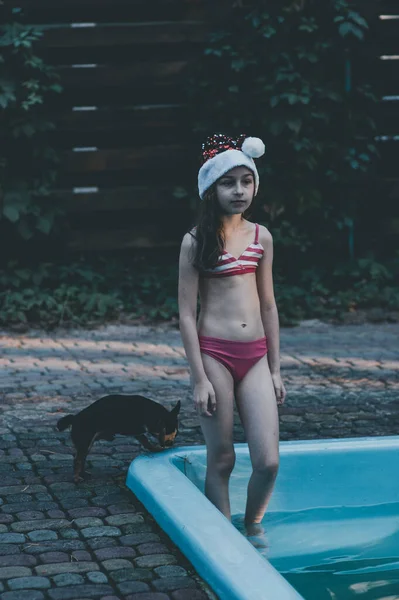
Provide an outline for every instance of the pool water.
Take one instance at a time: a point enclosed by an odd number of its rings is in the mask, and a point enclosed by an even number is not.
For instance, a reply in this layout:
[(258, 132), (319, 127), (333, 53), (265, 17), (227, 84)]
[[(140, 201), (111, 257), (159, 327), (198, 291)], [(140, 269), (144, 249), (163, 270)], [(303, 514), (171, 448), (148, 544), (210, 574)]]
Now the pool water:
[(258, 549), (306, 600), (333, 600), (361, 598), (362, 600), (399, 599), (399, 503), (366, 507), (342, 507), (304, 510), (293, 513), (271, 513), (264, 521), (269, 548)]
[[(275, 488), (263, 523), (266, 535), (255, 541), (258, 550), (306, 600), (399, 600), (399, 489), (398, 468), (399, 448), (377, 447), (353, 447), (344, 440), (328, 448), (310, 444), (299, 451), (287, 451), (281, 455), (280, 469)], [(230, 492), (233, 521), (239, 522), (245, 511), (246, 490), (251, 470), (250, 460), (247, 454), (239, 454), (230, 484)], [(205, 475), (205, 455), (192, 455), (185, 465), (185, 473), (202, 492)]]

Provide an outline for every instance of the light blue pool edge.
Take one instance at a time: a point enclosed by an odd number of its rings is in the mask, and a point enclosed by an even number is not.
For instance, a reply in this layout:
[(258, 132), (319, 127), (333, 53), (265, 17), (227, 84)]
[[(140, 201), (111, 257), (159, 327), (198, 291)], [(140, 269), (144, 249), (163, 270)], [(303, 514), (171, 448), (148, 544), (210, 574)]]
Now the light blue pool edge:
[[(166, 451), (160, 454), (143, 455), (135, 459), (129, 467), (126, 483), (153, 516), (160, 526), (187, 557), (199, 574), (222, 600), (276, 600), (305, 600), (254, 548), (208, 500), (178, 467), (179, 462), (194, 454), (202, 454), (207, 451), (204, 446), (185, 446)], [(367, 449), (387, 447), (399, 449), (399, 436), (301, 440), (280, 442), (280, 455), (303, 452), (340, 451), (354, 448)], [(249, 452), (247, 444), (234, 444), (237, 455)]]

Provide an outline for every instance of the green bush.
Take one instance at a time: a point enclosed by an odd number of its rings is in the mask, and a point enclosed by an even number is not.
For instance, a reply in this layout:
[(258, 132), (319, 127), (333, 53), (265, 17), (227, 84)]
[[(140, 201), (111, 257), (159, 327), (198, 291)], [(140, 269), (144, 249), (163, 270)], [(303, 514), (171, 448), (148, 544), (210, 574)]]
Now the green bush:
[[(261, 181), (256, 218), (265, 222), (273, 233), (281, 260), (287, 269), (299, 259), (304, 266), (330, 260), (332, 268), (337, 261), (351, 260), (370, 250), (370, 240), (356, 234), (369, 226), (377, 226), (376, 217), (370, 210), (373, 200), (370, 183), (378, 153), (374, 141), (376, 127), (373, 118), (377, 98), (367, 79), (367, 69), (357, 69), (359, 63), (365, 62), (364, 49), (368, 25), (364, 17), (354, 10), (346, 0), (333, 0), (327, 3), (315, 0), (271, 2), (249, 1), (231, 3), (231, 9), (221, 10), (220, 18), (209, 24), (212, 30), (203, 53), (192, 70), (185, 89), (189, 107), (189, 124), (200, 142), (209, 133), (224, 132), (234, 135), (244, 133), (261, 137), (266, 144), (266, 154), (258, 163)], [(376, 246), (384, 252), (384, 240), (380, 238)], [(189, 196), (196, 197), (196, 191), (186, 190)]]
[(48, 235), (53, 227), (56, 216), (60, 214), (59, 209), (52, 204), (43, 202), (56, 180), (59, 158), (56, 152), (47, 141), (47, 134), (55, 127), (42, 108), (48, 98), (62, 91), (57, 73), (38, 56), (36, 46), (42, 35), (42, 28), (28, 26), (17, 22), (10, 16), (10, 22), (0, 27), (0, 63), (2, 73), (0, 79), (0, 107), (3, 113), (1, 123), (0, 178), (0, 221), (4, 249), (4, 233), (11, 231), (26, 240), (42, 235)]
[(152, 320), (170, 319), (177, 314), (177, 278), (176, 265), (150, 265), (141, 258), (124, 262), (102, 259), (91, 265), (83, 261), (65, 265), (42, 263), (33, 268), (25, 268), (12, 261), (0, 273), (0, 325), (7, 326), (23, 323), (51, 328), (62, 325), (71, 326), (96, 324), (123, 318), (142, 318)]
[[(102, 259), (92, 264), (81, 261), (68, 265), (43, 263), (34, 268), (24, 268), (13, 262), (0, 272), (0, 327), (33, 326), (48, 328), (63, 326), (91, 326), (114, 321), (176, 321), (178, 317), (177, 293), (178, 268), (176, 259), (165, 259), (161, 265), (156, 257), (151, 259), (142, 256), (128, 261)], [(316, 268), (299, 271), (295, 280), (288, 280), (277, 268), (275, 274), (275, 291), (281, 325), (293, 325), (303, 319), (317, 318), (337, 322), (344, 320), (351, 313), (355, 315), (373, 311), (373, 318), (380, 320), (395, 319), (399, 314), (399, 256), (386, 266), (370, 258), (355, 261), (350, 268), (347, 264), (337, 265), (333, 273)]]

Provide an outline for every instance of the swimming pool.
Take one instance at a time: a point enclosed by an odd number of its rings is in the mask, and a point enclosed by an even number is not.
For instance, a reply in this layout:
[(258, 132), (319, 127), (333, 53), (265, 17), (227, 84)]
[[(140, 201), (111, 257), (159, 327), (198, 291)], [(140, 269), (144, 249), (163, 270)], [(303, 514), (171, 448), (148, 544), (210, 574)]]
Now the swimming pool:
[[(207, 451), (201, 446), (176, 448), (157, 455), (140, 456), (132, 462), (127, 475), (127, 484), (222, 600), (353, 600), (399, 600), (399, 436), (280, 442), (280, 469), (275, 489), (263, 523), (266, 530), (267, 547), (256, 550), (202, 494)], [(251, 469), (247, 444), (236, 444), (237, 459), (230, 486), (232, 514), (243, 515), (247, 484)]]

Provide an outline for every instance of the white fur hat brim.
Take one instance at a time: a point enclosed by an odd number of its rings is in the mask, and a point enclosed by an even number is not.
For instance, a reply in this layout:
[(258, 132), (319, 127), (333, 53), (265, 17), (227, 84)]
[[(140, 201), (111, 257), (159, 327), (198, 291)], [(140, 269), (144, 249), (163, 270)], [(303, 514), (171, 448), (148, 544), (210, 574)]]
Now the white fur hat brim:
[(205, 193), (211, 186), (215, 182), (233, 168), (242, 166), (248, 168), (253, 172), (255, 181), (255, 195), (257, 194), (259, 186), (259, 175), (253, 159), (242, 151), (235, 149), (231, 149), (220, 153), (205, 162), (200, 169), (198, 175), (198, 187), (200, 199), (203, 199)]

